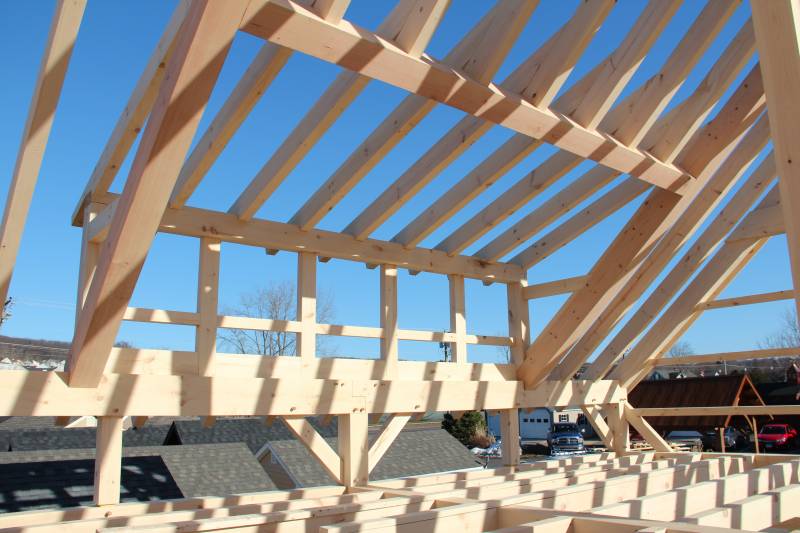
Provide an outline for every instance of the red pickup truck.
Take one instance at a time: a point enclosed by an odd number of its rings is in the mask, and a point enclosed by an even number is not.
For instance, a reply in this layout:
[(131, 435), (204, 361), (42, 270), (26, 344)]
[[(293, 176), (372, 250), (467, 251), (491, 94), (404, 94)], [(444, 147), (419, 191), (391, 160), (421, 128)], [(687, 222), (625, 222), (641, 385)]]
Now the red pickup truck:
[(757, 437), (760, 446), (766, 449), (770, 448), (787, 447), (796, 443), (797, 431), (787, 424), (768, 424), (763, 426)]

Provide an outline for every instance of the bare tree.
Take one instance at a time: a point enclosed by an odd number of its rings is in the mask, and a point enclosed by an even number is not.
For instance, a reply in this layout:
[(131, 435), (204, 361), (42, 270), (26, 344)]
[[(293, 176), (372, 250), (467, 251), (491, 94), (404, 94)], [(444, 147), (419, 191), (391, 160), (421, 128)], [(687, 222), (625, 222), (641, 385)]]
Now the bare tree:
[(666, 352), (665, 356), (669, 358), (676, 357), (681, 357), (689, 355), (693, 355), (695, 353), (690, 343), (682, 340), (677, 342)]
[(2, 310), (0, 310), (0, 328), (12, 316), (11, 311), (14, 303), (12, 297), (9, 297), (2, 305)]
[(764, 349), (775, 348), (792, 348), (800, 346), (800, 328), (798, 325), (796, 310), (792, 307), (784, 311), (782, 318), (780, 329), (759, 343), (759, 347)]
[[(296, 295), (294, 285), (288, 282), (282, 282), (265, 287), (260, 287), (251, 292), (241, 294), (238, 306), (224, 309), (226, 315), (289, 321), (296, 319)], [(296, 355), (296, 334), (292, 333), (260, 330), (224, 329), (218, 335), (221, 347), (237, 353), (263, 355), (267, 356)], [(317, 298), (317, 321), (321, 323), (329, 323), (334, 317), (333, 299), (329, 293), (322, 292)], [(317, 352), (324, 354), (328, 351), (327, 340), (317, 337)]]

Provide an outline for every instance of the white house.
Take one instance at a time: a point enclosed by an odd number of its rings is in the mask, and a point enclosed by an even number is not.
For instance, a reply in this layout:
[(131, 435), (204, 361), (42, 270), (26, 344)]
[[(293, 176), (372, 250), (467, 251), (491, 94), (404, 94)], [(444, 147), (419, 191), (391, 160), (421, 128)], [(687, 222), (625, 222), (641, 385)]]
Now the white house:
[[(553, 424), (559, 422), (572, 422), (578, 424), (587, 436), (593, 436), (594, 432), (585, 416), (579, 408), (567, 408), (559, 410), (539, 407), (528, 412), (520, 408), (519, 413), (520, 437), (522, 441), (544, 441)], [(498, 414), (487, 415), (487, 425), (490, 432), (496, 436), (500, 436), (500, 418)]]

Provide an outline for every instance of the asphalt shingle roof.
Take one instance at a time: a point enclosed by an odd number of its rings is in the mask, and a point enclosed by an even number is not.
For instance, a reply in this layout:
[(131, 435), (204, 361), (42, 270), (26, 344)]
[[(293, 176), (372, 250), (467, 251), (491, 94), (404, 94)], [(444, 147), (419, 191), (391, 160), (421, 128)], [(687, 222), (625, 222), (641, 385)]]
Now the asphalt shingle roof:
[[(456, 439), (442, 429), (417, 429), (407, 428), (400, 433), (370, 475), (371, 480), (387, 479), (473, 468), (479, 466), (473, 455)], [(300, 441), (293, 439), (270, 441), (269, 446), (276, 460), (280, 462), (299, 487), (330, 485), (336, 483)], [(337, 438), (329, 437), (325, 439), (334, 450), (337, 445)], [(370, 442), (377, 438), (378, 432), (370, 432)]]
[[(245, 445), (238, 443), (208, 445), (144, 447), (126, 448), (123, 453), (121, 501), (142, 501), (200, 496), (223, 495), (270, 490), (276, 488)], [(94, 471), (94, 449), (76, 450), (46, 450), (0, 453), (0, 513), (42, 508), (67, 507), (91, 503)]]
[[(91, 427), (87, 428), (55, 428), (9, 432), (0, 430), (0, 435), (4, 433), (10, 444), (11, 451), (57, 450), (94, 448), (96, 440), (96, 428)], [(162, 446), (165, 442), (171, 426), (165, 425), (145, 426), (139, 429), (131, 428), (123, 432), (123, 446), (127, 447), (140, 446)]]

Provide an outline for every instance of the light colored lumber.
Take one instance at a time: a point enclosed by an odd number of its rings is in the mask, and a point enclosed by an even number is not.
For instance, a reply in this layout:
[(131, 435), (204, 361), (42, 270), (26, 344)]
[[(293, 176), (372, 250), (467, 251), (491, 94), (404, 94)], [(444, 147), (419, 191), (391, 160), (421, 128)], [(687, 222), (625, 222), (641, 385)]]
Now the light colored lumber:
[[(193, 375), (107, 374), (96, 389), (70, 387), (64, 382), (65, 374), (58, 372), (5, 371), (0, 374), (0, 383), (8, 393), (0, 398), (0, 416), (138, 416), (144, 411), (150, 416), (205, 416), (274, 415), (307, 416), (348, 413), (355, 409), (364, 409), (373, 412), (419, 413), (464, 410), (495, 409), (535, 406), (562, 406), (588, 404), (624, 398), (626, 394), (617, 382), (605, 380), (594, 383), (576, 380), (569, 383), (548, 382), (535, 390), (525, 391), (516, 381), (412, 380), (381, 381), (343, 377), (336, 379), (296, 379), (301, 372), (295, 368), (291, 374), (276, 378), (259, 378), (236, 373), (211, 378)], [(21, 394), (37, 386), (37, 396)], [(121, 397), (116, 391), (131, 390), (130, 396)], [(286, 379), (291, 379), (293, 385), (287, 388)], [(326, 402), (319, 402), (320, 397), (326, 398)]]
[(297, 257), (297, 289), (296, 320), (300, 323), (301, 329), (296, 338), (296, 355), (306, 362), (316, 357), (316, 327), (317, 323), (316, 282), (316, 255), (309, 252), (298, 252)]
[[(341, 465), (339, 456), (335, 451), (316, 430), (306, 418), (302, 417), (284, 417), (283, 422), (297, 438), (319, 462), (320, 464), (331, 477), (337, 481), (341, 481)], [(340, 428), (340, 439), (341, 437), (341, 426)]]
[[(110, 226), (108, 238), (104, 244), (86, 301), (77, 324), (70, 354), (70, 382), (72, 386), (93, 387), (99, 381), (128, 303), (180, 168), (233, 38), (247, 2), (239, 0), (222, 5), (214, 2), (192, 4), (169, 62), (156, 104), (149, 118), (126, 184)], [(191, 86), (191, 97), (184, 94)]]
[(123, 320), (139, 322), (190, 325), (198, 326), (200, 319), (198, 313), (155, 309), (128, 307), (123, 316)]
[[(347, 159), (293, 216), (290, 222), (304, 229), (311, 229), (392, 149), (434, 108), (436, 101), (413, 94), (406, 97), (352, 153)], [(460, 70), (481, 82), (487, 82), (494, 74), (526, 23), (538, 0), (511, 0), (494, 5), (492, 9), (453, 49), (443, 60), (444, 64), (457, 65)], [(366, 237), (357, 226), (351, 224), (344, 231), (362, 239)]]
[(627, 178), (599, 198), (511, 258), (509, 262), (520, 266), (527, 270), (545, 259), (597, 224), (601, 222), (649, 189), (647, 184), (634, 178)]
[(100, 248), (99, 244), (92, 242), (89, 237), (89, 225), (98, 215), (102, 211), (103, 205), (91, 203), (84, 211), (84, 228), (81, 234), (81, 241), (80, 258), (76, 299), (75, 321), (76, 323), (85, 301), (91, 281), (96, 269)]
[(47, 145), (63, 83), (86, 5), (85, 0), (59, 0), (56, 4), (45, 48), (34, 89), (6, 199), (0, 231), (0, 304), (6, 302), (13, 272), (29, 209)]
[(384, 423), (380, 433), (369, 449), (368, 456), (369, 472), (372, 472), (406, 424), (412, 416), (404, 414), (391, 414)]
[(95, 466), (94, 471), (94, 503), (99, 506), (118, 504), (120, 502), (123, 418), (122, 416), (98, 416), (97, 421)]
[(629, 438), (629, 423), (625, 411), (631, 408), (623, 401), (621, 402), (616, 402), (603, 405), (603, 411), (606, 415), (610, 431), (612, 435), (612, 440), (614, 452), (618, 454), (622, 454), (628, 451), (630, 445)]
[[(500, 84), (503, 88), (515, 94), (520, 94), (535, 105), (548, 106), (566, 79), (594, 32), (606, 17), (612, 6), (611, 1), (601, 1), (582, 3), (568, 22)], [(356, 237), (367, 236), (397, 211), (490, 128), (492, 124), (468, 115), (452, 128), (357, 217), (359, 230)], [(525, 136), (516, 135), (478, 166), (427, 210), (397, 234), (393, 240), (409, 247), (415, 246), (441, 224), (446, 216), (466, 203), (538, 146), (538, 142)]]
[(670, 162), (676, 158), (690, 140), (728, 88), (753, 56), (755, 49), (755, 41), (752, 25), (748, 19), (708, 72), (695, 91), (682, 102), (663, 115), (649, 131), (640, 144), (657, 157)]
[(196, 330), (195, 347), (198, 359), (198, 375), (211, 376), (214, 372), (214, 362), (216, 351), (220, 258), (220, 240), (201, 238), (199, 242), (199, 262), (197, 296), (197, 312), (198, 322)]
[(630, 408), (626, 408), (624, 412), (625, 418), (630, 425), (634, 427), (639, 434), (644, 438), (646, 442), (652, 446), (655, 451), (664, 452), (669, 452), (673, 451), (671, 446), (659, 435), (647, 421)]
[[(348, 235), (316, 229), (305, 232), (293, 225), (257, 219), (241, 222), (236, 216), (220, 212), (188, 207), (176, 210), (167, 208), (159, 226), (161, 232), (188, 236), (216, 238), (224, 242), (229, 242), (264, 248), (292, 251), (306, 251), (324, 257), (354, 260), (377, 264), (390, 264), (407, 269), (448, 274), (452, 273), (471, 278), (499, 282), (518, 281), (524, 277), (522, 269), (516, 265), (488, 262), (468, 256), (451, 256), (438, 250), (416, 248), (408, 251), (400, 244), (376, 240), (359, 241)], [(113, 201), (114, 195), (107, 198)]]
[[(668, 187), (685, 181), (685, 175), (674, 166), (665, 164), (636, 149), (624, 146), (594, 130), (578, 126), (564, 117), (533, 105), (492, 85), (487, 85), (462, 74), (440, 62), (426, 61), (412, 57), (366, 30), (344, 25), (333, 25), (314, 16), (304, 8), (288, 0), (257, 0), (251, 4), (242, 26), (244, 31), (336, 64), (444, 104), (453, 106), (488, 121), (503, 125), (515, 131), (548, 142), (582, 157), (590, 157), (600, 163), (624, 173), (631, 172), (642, 180)], [(359, 49), (359, 54), (347, 54), (352, 49)], [(371, 61), (364, 63), (363, 57), (371, 57)]]
[(577, 276), (573, 277), (536, 284), (528, 285), (523, 291), (523, 295), (525, 299), (534, 299), (547, 297), (562, 294), (571, 293), (583, 287), (586, 281), (586, 276)]
[(740, 219), (775, 178), (774, 158), (770, 154), (746, 180), (715, 218), (696, 240), (652, 293), (615, 335), (587, 370), (586, 377), (596, 378), (605, 374), (622, 353), (624, 353), (678, 291), (701, 266), (730, 230)]
[(569, 116), (579, 124), (588, 128), (596, 128), (636, 71), (642, 60), (678, 8), (681, 3), (670, 1), (649, 2), (619, 47), (594, 69), (591, 74), (576, 84), (557, 101), (554, 108)]
[(337, 439), (341, 470), (339, 481), (346, 487), (366, 486), (369, 480), (369, 463), (368, 426), (367, 413), (363, 410), (358, 409), (338, 417), (338, 435)]
[(601, 439), (605, 447), (610, 450), (613, 449), (613, 434), (597, 406), (584, 405), (580, 408), (597, 434)]
[(451, 357), (451, 361), (455, 363), (463, 364), (467, 362), (467, 349), (465, 336), (467, 327), (466, 320), (465, 285), (463, 276), (453, 275), (448, 275), (449, 289), (450, 329), (455, 337), (454, 342), (450, 342)]
[[(556, 370), (554, 377), (570, 376), (575, 373), (679, 250), (699, 228), (758, 155), (768, 139), (766, 120), (762, 117), (735, 145), (736, 147), (713, 174), (708, 171), (693, 184), (692, 190), (675, 202), (657, 190), (651, 198), (664, 205), (673, 204), (663, 213), (664, 219), (641, 233), (636, 233), (637, 224), (657, 212), (656, 206), (646, 204), (630, 219), (634, 224), (628, 225), (588, 275), (586, 289), (573, 294), (575, 301), (571, 306), (569, 302), (563, 307), (568, 314), (582, 305), (581, 291), (591, 306), (600, 304), (601, 308), (585, 306), (586, 318), (554, 352), (555, 358), (559, 357), (573, 340), (575, 344)], [(599, 298), (592, 292), (592, 277), (603, 281), (597, 286), (604, 295)], [(554, 321), (555, 329), (546, 334), (558, 338), (564, 328)], [(634, 239), (625, 239), (632, 228)], [(610, 268), (616, 268), (618, 273), (609, 276)], [(626, 254), (636, 250), (633, 256), (625, 260)], [(738, 101), (734, 96), (729, 103)], [(720, 114), (731, 108), (726, 106)], [(622, 249), (627, 251), (614, 255)], [(732, 112), (739, 112), (735, 107)]]
[[(403, 230), (394, 237), (393, 241), (402, 243), (406, 247), (413, 247), (443, 224), (446, 220), (492, 185), (500, 178), (542, 144), (538, 141), (518, 133), (501, 145), (463, 177), (460, 181), (451, 187), (439, 198), (433, 202), (429, 208)], [(375, 220), (375, 223), (359, 222), (364, 229), (359, 233), (365, 235), (384, 217), (372, 214), (378, 211), (377, 205), (384, 207), (394, 195), (394, 191), (389, 190), (383, 195), (355, 220)]]
[(753, 350), (692, 355), (681, 357), (668, 357), (651, 360), (649, 363), (655, 366), (667, 366), (702, 363), (714, 363), (722, 361), (742, 361), (753, 359), (790, 357), (800, 356), (800, 347), (792, 348), (773, 348)]
[(712, 301), (699, 304), (698, 308), (706, 310), (732, 307), (785, 300), (794, 298), (794, 290), (785, 290), (781, 291), (776, 291), (765, 293), (719, 299)]
[[(767, 207), (760, 207), (750, 212), (745, 218), (729, 236), (725, 242), (733, 242), (741, 240), (750, 241), (773, 236), (783, 234), (785, 229), (781, 206), (779, 205), (774, 205)], [(775, 185), (771, 192), (778, 193), (780, 189)]]
[[(356, 72), (344, 71), (337, 77), (239, 196), (229, 211), (243, 220), (250, 219), (322, 136), (362, 91), (370, 80)], [(425, 47), (448, 4), (446, 0), (419, 0), (399, 3), (377, 30), (377, 35), (393, 40), (399, 47), (414, 56), (418, 56)]]
[(180, 2), (176, 7), (159, 41), (138, 81), (107, 142), (73, 213), (73, 223), (80, 222), (85, 205), (99, 195), (107, 192), (125, 161), (131, 148), (148, 119), (153, 109), (166, 72), (166, 67), (175, 51), (177, 38), (180, 29), (189, 11), (190, 2)]
[[(800, 223), (798, 212), (800, 205), (800, 188), (798, 172), (793, 161), (800, 161), (795, 145), (800, 131), (800, 110), (797, 106), (797, 95), (800, 90), (800, 12), (800, 5), (790, 0), (779, 0), (771, 2), (751, 2), (753, 21), (765, 91), (768, 101), (767, 108), (778, 170), (782, 209), (789, 250), (794, 287), (796, 291), (800, 290)], [(800, 310), (800, 293), (795, 293), (795, 306)]]
[(681, 86), (693, 68), (713, 42), (736, 8), (738, 4), (725, 0), (711, 0), (696, 18), (674, 50), (670, 54), (661, 69), (606, 115), (600, 125), (600, 129), (609, 133), (625, 144), (638, 145), (664, 109)]
[(177, 208), (183, 206), (188, 200), (228, 143), (290, 58), (292, 51), (272, 43), (267, 43), (262, 46), (213, 120), (198, 141), (182, 168), (170, 200), (170, 206)]
[(502, 442), (502, 454), (503, 466), (512, 467), (519, 465), (521, 456), (520, 442), (519, 409), (505, 409), (500, 411), (500, 419)]
[(458, 254), (526, 203), (536, 197), (540, 192), (572, 170), (580, 163), (581, 159), (568, 152), (559, 151), (521, 179), (496, 199), (466, 222), (435, 247), (450, 254)]
[(380, 272), (380, 325), (382, 329), (381, 344), (381, 359), (386, 362), (386, 378), (392, 378), (396, 376), (396, 368), (399, 358), (398, 317), (397, 268), (392, 265), (381, 265)]
[(800, 414), (800, 405), (758, 405), (754, 406), (689, 407), (651, 408), (633, 408), (634, 413), (644, 417), (653, 416), (669, 416), (673, 417), (694, 416), (722, 416), (726, 415), (737, 416), (737, 415), (748, 416), (774, 415), (776, 416), (795, 415)]
[(601, 166), (596, 166), (568, 185), (533, 211), (509, 228), (474, 254), (486, 260), (497, 261), (521, 244), (619, 176), (617, 172)]
[(660, 357), (699, 316), (702, 311), (696, 311), (697, 303), (707, 300), (713, 300), (758, 251), (765, 241), (746, 242), (740, 241), (723, 245), (639, 341), (634, 346), (630, 352), (614, 371), (612, 375), (625, 376), (626, 382), (650, 367), (643, 364), (648, 360)]
[(321, 17), (334, 23), (337, 23), (341, 21), (350, 3), (350, 0), (312, 0), (310, 5), (319, 15)]
[(507, 362), (516, 366), (520, 364), (524, 358), (525, 352), (530, 341), (530, 325), (529, 306), (524, 293), (528, 286), (525, 282), (507, 284), (508, 326), (508, 331), (513, 341), (509, 351), (510, 360)]

